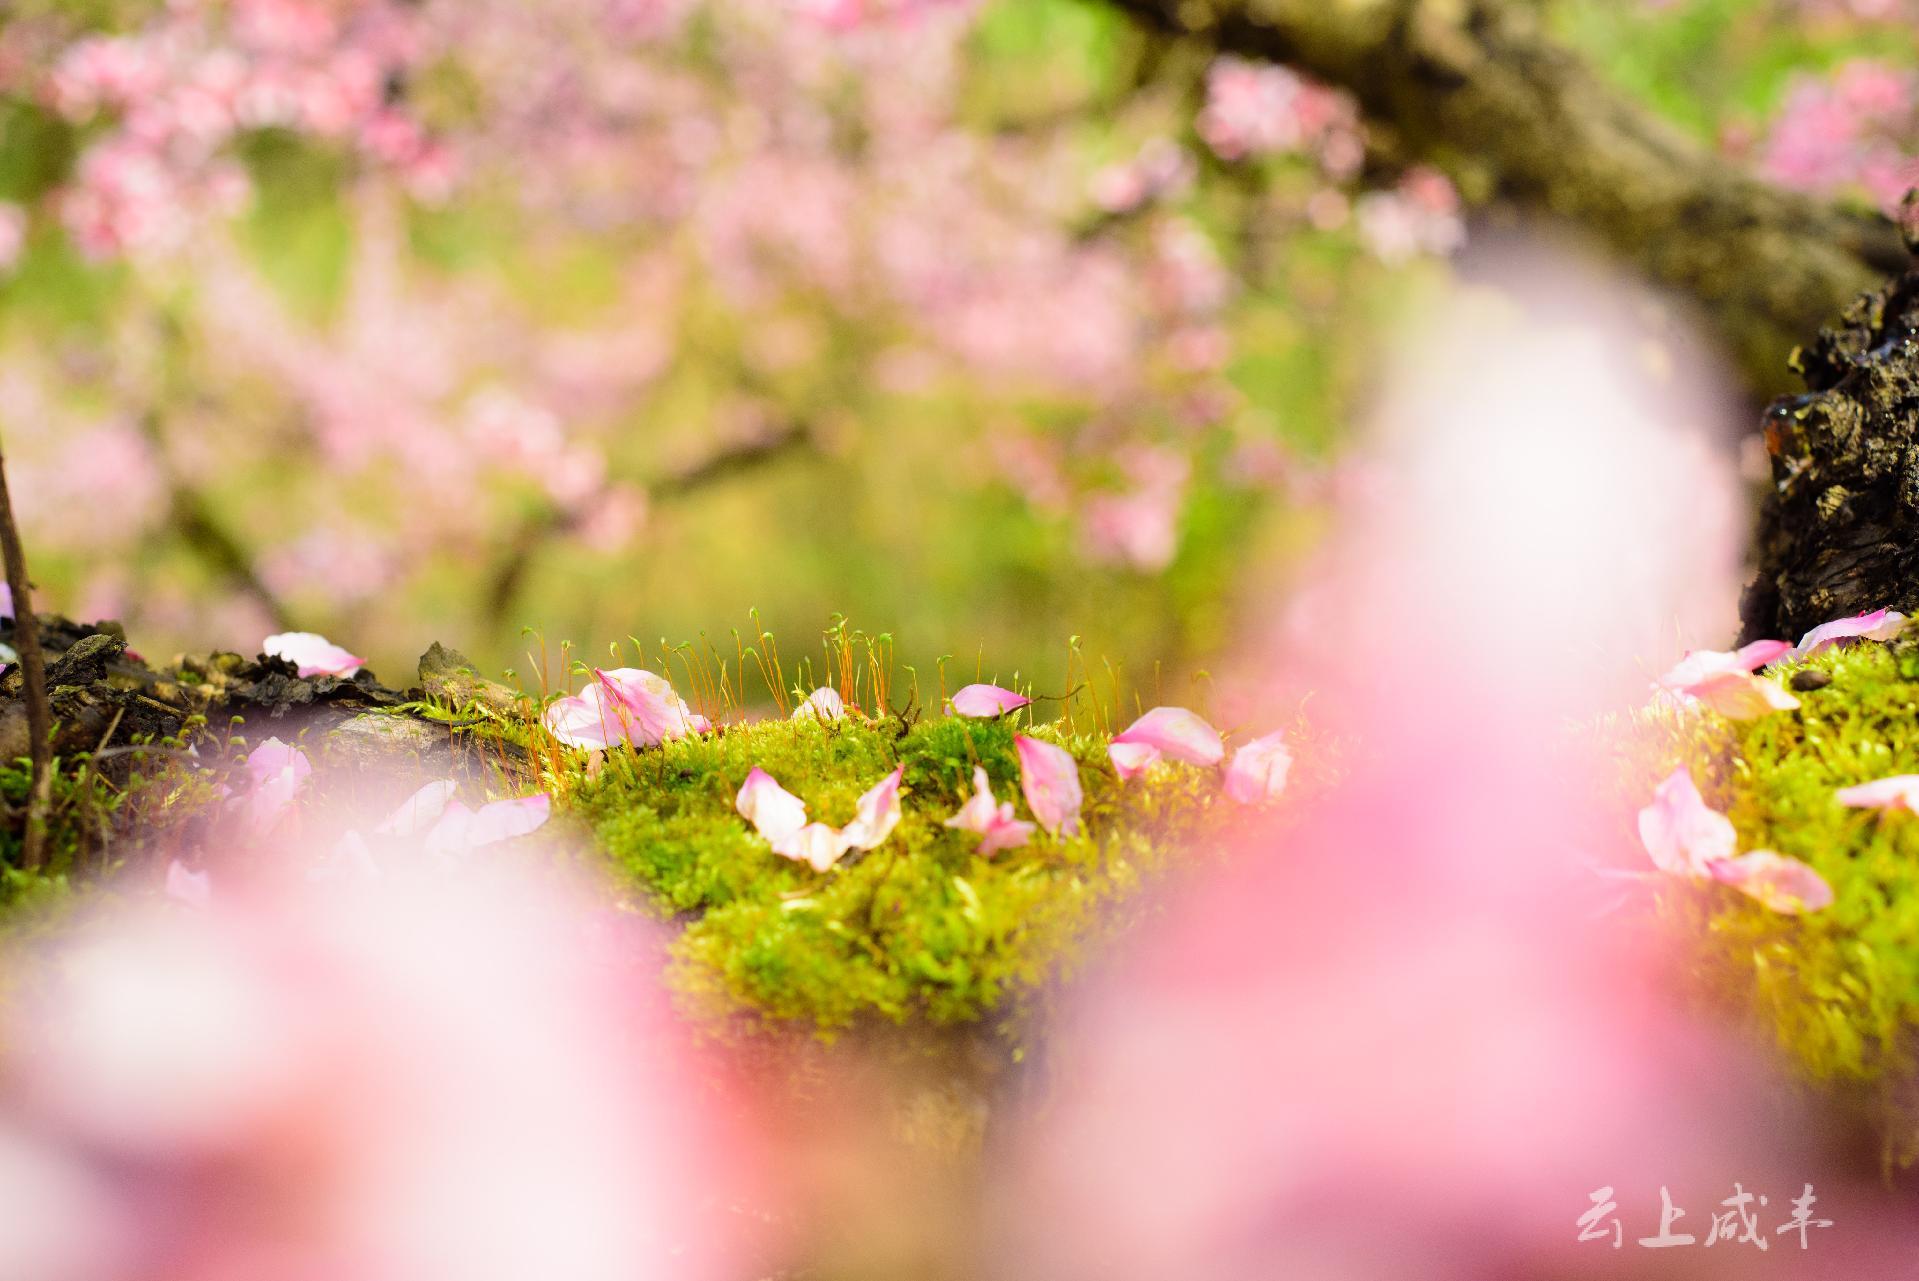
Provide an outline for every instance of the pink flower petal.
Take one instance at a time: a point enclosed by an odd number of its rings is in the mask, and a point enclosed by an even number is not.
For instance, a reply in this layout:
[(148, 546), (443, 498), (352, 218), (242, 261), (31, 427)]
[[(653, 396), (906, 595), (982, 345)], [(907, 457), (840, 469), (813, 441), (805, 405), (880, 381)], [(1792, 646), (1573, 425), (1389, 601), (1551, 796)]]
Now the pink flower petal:
[(1109, 745), (1108, 752), (1109, 758), (1116, 772), (1122, 781), (1129, 780), (1143, 773), (1160, 758), (1160, 750), (1144, 743), (1123, 743), (1117, 741)]
[(358, 672), (366, 660), (334, 644), (321, 635), (304, 632), (288, 632), (267, 636), (262, 643), (262, 653), (294, 664), (299, 676), (327, 675), (349, 677)]
[(1738, 720), (1754, 719), (1775, 711), (1796, 709), (1801, 705), (1798, 699), (1788, 692), (1776, 681), (1767, 677), (1731, 671), (1707, 678), (1683, 691), (1721, 715)]
[(838, 692), (828, 687), (820, 687), (794, 708), (791, 719), (811, 718), (823, 722), (843, 719), (846, 714), (844, 702)]
[(1241, 804), (1259, 804), (1276, 798), (1283, 792), (1292, 761), (1291, 753), (1285, 743), (1283, 730), (1251, 741), (1236, 750), (1224, 777), (1224, 791), (1229, 798)]
[(1788, 656), (1795, 659), (1809, 657), (1843, 641), (1858, 639), (1885, 641), (1896, 638), (1906, 624), (1906, 615), (1882, 608), (1854, 616), (1827, 622), (1808, 631)]
[(1857, 808), (1903, 809), (1919, 813), (1919, 774), (1902, 774), (1848, 787), (1835, 792), (1835, 800), (1842, 805)]
[(736, 797), (736, 810), (752, 824), (762, 837), (777, 845), (806, 825), (806, 806), (798, 797), (786, 791), (764, 770), (756, 766), (750, 772)]
[(15, 607), (10, 585), (4, 582), (0, 582), (0, 619), (11, 619), (15, 617)]
[(187, 868), (177, 860), (171, 860), (167, 869), (164, 892), (169, 897), (194, 908), (205, 908), (211, 900), (212, 888), (210, 874), (204, 870), (194, 871)]
[(1001, 849), (1014, 848), (1026, 844), (1036, 827), (1033, 823), (1015, 819), (1012, 802), (996, 803), (985, 769), (976, 766), (974, 772), (975, 792), (954, 815), (944, 821), (943, 826), (973, 832), (982, 837), (975, 850), (976, 855), (989, 857)]
[(1792, 648), (1786, 641), (1763, 640), (1749, 644), (1736, 651), (1695, 650), (1690, 652), (1677, 664), (1658, 679), (1658, 685), (1676, 693), (1692, 694), (1694, 687), (1720, 676), (1733, 673), (1751, 673), (1789, 656)]
[(542, 721), (554, 737), (571, 746), (592, 749), (605, 749), (626, 741), (625, 729), (620, 710), (597, 683), (587, 687), (580, 694), (556, 699), (546, 710)]
[(679, 698), (667, 680), (646, 670), (622, 668), (610, 670), (595, 669), (595, 676), (607, 692), (630, 741), (636, 746), (653, 746), (694, 733), (693, 714), (687, 704)]
[(1712, 862), (1731, 858), (1736, 850), (1736, 833), (1729, 819), (1705, 804), (1688, 771), (1682, 767), (1674, 772), (1656, 788), (1652, 803), (1638, 813), (1638, 828), (1641, 840), (1656, 867), (1669, 874), (1700, 882), (1710, 878)]
[(1020, 764), (1022, 791), (1034, 816), (1049, 833), (1070, 836), (1079, 830), (1083, 795), (1074, 758), (1063, 748), (1021, 735), (1015, 739)]
[(457, 783), (451, 780), (440, 780), (424, 785), (393, 811), (389, 816), (373, 829), (377, 834), (406, 837), (426, 831), (438, 820), (457, 791)]
[(1797, 914), (1823, 909), (1833, 901), (1833, 891), (1818, 873), (1801, 861), (1769, 850), (1756, 850), (1735, 858), (1716, 860), (1709, 866), (1713, 878), (1752, 897), (1773, 911), (1785, 914)]
[(900, 822), (902, 810), (899, 794), (904, 768), (902, 764), (862, 796), (858, 802), (856, 816), (843, 830), (843, 835), (851, 848), (870, 850), (882, 843)]
[(772, 843), (774, 852), (793, 860), (808, 863), (818, 872), (825, 872), (834, 865), (850, 846), (845, 834), (828, 824), (813, 822), (804, 825)]
[(1202, 719), (1187, 709), (1175, 707), (1157, 707), (1147, 712), (1113, 739), (1114, 744), (1141, 744), (1152, 747), (1166, 756), (1195, 765), (1215, 765), (1224, 757), (1224, 748), (1218, 732)]
[(961, 688), (949, 699), (955, 715), (972, 718), (992, 718), (1031, 704), (1032, 699), (993, 684), (974, 683)]

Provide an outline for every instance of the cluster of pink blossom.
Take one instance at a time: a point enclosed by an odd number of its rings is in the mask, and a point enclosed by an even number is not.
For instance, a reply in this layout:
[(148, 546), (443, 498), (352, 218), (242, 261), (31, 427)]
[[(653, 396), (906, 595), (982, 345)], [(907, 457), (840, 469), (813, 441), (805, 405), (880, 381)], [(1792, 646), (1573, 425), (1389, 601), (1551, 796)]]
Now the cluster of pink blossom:
[(38, 91), (51, 110), (72, 123), (110, 122), (90, 139), (61, 202), (61, 215), (76, 244), (94, 257), (175, 248), (183, 242), (198, 216), (233, 212), (248, 201), (249, 181), (226, 147), (241, 132), (278, 128), (349, 146), (371, 161), (393, 166), (419, 194), (444, 193), (451, 158), (390, 90), (415, 66), (419, 50), (408, 7), (383, 0), (232, 0), (223, 4), (200, 2), (164, 6), (149, 25), (123, 35), (86, 35), (71, 44), (51, 67)]
[(1289, 68), (1227, 56), (1216, 61), (1207, 75), (1206, 99), (1196, 124), (1200, 137), (1222, 158), (1232, 160), (1268, 154), (1305, 154), (1329, 177), (1343, 181), (1355, 177), (1365, 161), (1365, 137), (1352, 96), (1320, 83)]
[(1919, 184), (1919, 75), (1874, 61), (1856, 60), (1843, 65), (1830, 79), (1802, 77), (1795, 80), (1757, 153), (1758, 165), (1768, 177), (1788, 187), (1820, 193), (1862, 190), (1886, 210), (1895, 209), (1906, 191)]

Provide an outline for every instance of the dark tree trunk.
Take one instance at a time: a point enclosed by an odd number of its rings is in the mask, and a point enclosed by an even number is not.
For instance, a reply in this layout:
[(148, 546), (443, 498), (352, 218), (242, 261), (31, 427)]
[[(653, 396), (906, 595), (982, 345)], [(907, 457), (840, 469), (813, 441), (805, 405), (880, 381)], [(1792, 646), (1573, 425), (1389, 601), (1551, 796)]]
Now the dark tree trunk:
[(1748, 588), (1741, 610), (1746, 638), (1794, 638), (1823, 621), (1884, 606), (1919, 615), (1919, 270), (1856, 299), (1837, 321), (1794, 358), (1809, 392), (1773, 402), (1765, 418), (1765, 440), (1771, 457), (1773, 484), (1762, 508), (1756, 546), (1757, 576)]

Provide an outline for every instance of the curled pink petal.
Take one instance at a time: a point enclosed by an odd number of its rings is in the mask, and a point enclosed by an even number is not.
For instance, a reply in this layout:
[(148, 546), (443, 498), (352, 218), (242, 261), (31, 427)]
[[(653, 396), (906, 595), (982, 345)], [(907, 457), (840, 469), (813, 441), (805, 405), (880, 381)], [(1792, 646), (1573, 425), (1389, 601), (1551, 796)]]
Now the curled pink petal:
[(843, 719), (846, 714), (844, 701), (838, 692), (828, 687), (822, 687), (815, 690), (802, 702), (795, 707), (791, 719), (796, 720), (810, 718), (823, 722)]
[(979, 855), (989, 857), (1000, 849), (1013, 848), (1026, 844), (1035, 828), (1033, 823), (1015, 819), (1012, 802), (996, 803), (986, 771), (977, 765), (974, 770), (975, 792), (956, 813), (944, 821), (943, 826), (973, 832), (982, 837), (974, 852)]
[(772, 846), (774, 852), (793, 860), (808, 863), (818, 872), (824, 872), (831, 868), (850, 847), (847, 837), (842, 831), (824, 823), (812, 822), (804, 825), (780, 839), (774, 840)]
[(756, 766), (751, 770), (736, 797), (736, 810), (752, 824), (762, 837), (776, 844), (786, 839), (806, 825), (806, 807), (803, 801), (780, 786), (766, 771)]
[(177, 860), (171, 860), (168, 865), (165, 883), (165, 892), (168, 897), (194, 908), (204, 908), (211, 900), (212, 888), (210, 874), (204, 870), (197, 871), (191, 870)]
[(1699, 882), (1710, 878), (1712, 862), (1732, 858), (1738, 841), (1731, 821), (1706, 805), (1686, 768), (1675, 770), (1655, 791), (1653, 802), (1638, 813), (1638, 828), (1641, 840), (1655, 865), (1668, 874)]
[(1658, 685), (1677, 693), (1691, 693), (1693, 687), (1716, 677), (1731, 673), (1751, 673), (1791, 655), (1792, 648), (1788, 642), (1777, 640), (1760, 640), (1733, 651), (1696, 650), (1688, 652), (1682, 660), (1658, 679)]
[(1755, 899), (1771, 910), (1784, 914), (1798, 914), (1823, 909), (1832, 903), (1834, 896), (1830, 887), (1817, 872), (1800, 860), (1768, 850), (1756, 850), (1731, 859), (1716, 860), (1709, 866), (1713, 878)]
[(899, 823), (902, 813), (899, 794), (904, 768), (903, 763), (858, 800), (856, 816), (843, 830), (842, 834), (851, 848), (870, 850), (880, 845)]
[(571, 746), (592, 749), (606, 749), (626, 741), (625, 726), (620, 710), (598, 683), (586, 687), (579, 695), (561, 697), (549, 705), (542, 720), (554, 737)]
[(1724, 717), (1741, 720), (1754, 719), (1776, 711), (1797, 709), (1801, 705), (1799, 700), (1771, 678), (1734, 671), (1717, 674), (1682, 691)]
[(992, 718), (1031, 704), (1032, 699), (994, 684), (974, 683), (961, 688), (949, 699), (955, 715), (972, 718)]
[(1284, 790), (1292, 761), (1291, 753), (1286, 745), (1283, 731), (1277, 731), (1242, 745), (1236, 750), (1224, 777), (1224, 791), (1229, 798), (1241, 804), (1257, 804), (1277, 798)]
[(1015, 738), (1021, 772), (1022, 791), (1035, 818), (1050, 834), (1070, 836), (1079, 830), (1083, 795), (1074, 758), (1064, 748), (1021, 735)]
[(287, 632), (267, 636), (262, 643), (262, 653), (294, 664), (299, 676), (328, 675), (348, 678), (358, 672), (366, 660), (334, 644), (321, 635), (305, 632)]
[(1224, 747), (1218, 732), (1193, 712), (1180, 707), (1156, 707), (1147, 712), (1113, 739), (1114, 744), (1144, 744), (1173, 759), (1197, 765), (1215, 765), (1224, 757)]
[(451, 780), (440, 780), (424, 785), (399, 806), (384, 820), (373, 829), (376, 834), (404, 837), (415, 835), (429, 829), (445, 810), (457, 790), (457, 784)]
[(1842, 805), (1856, 808), (1903, 809), (1919, 813), (1919, 774), (1902, 774), (1840, 789), (1835, 792), (1835, 800)]
[(684, 737), (696, 731), (691, 710), (677, 695), (666, 679), (643, 669), (622, 668), (609, 670), (595, 669), (595, 676), (607, 693), (629, 740), (636, 746), (652, 746)]
[(1787, 656), (1795, 659), (1809, 657), (1835, 644), (1854, 639), (1891, 640), (1899, 634), (1906, 622), (1906, 615), (1882, 607), (1877, 610), (1821, 624), (1806, 633)]
[(1161, 758), (1159, 750), (1145, 743), (1125, 743), (1114, 741), (1108, 748), (1109, 758), (1118, 776), (1124, 781), (1138, 776)]

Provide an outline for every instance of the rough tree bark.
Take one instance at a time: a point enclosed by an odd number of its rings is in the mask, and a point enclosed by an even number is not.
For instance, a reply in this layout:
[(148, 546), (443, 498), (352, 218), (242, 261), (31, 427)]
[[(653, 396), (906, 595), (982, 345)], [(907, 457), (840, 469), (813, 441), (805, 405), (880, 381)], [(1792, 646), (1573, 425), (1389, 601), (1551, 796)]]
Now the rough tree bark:
[(1741, 606), (1746, 637), (1796, 637), (1821, 621), (1886, 606), (1919, 615), (1919, 272), (1911, 272), (1861, 297), (1797, 359), (1809, 392), (1774, 402), (1766, 414), (1765, 435), (1774, 481), (1762, 507), (1757, 543), (1757, 572)]
[(1370, 119), (1390, 129), (1409, 152), (1449, 170), (1467, 191), (1490, 193), (1577, 224), (1657, 283), (1696, 298), (1723, 336), (1755, 390), (1768, 394), (1787, 390), (1787, 354), (1856, 294), (1909, 264), (1897, 234), (1884, 218), (1840, 209), (1766, 184), (1625, 97), (1544, 30), (1537, 5), (1516, 0), (1104, 0), (1163, 32), (1196, 37), (1224, 51), (1286, 63), (1352, 91)]

